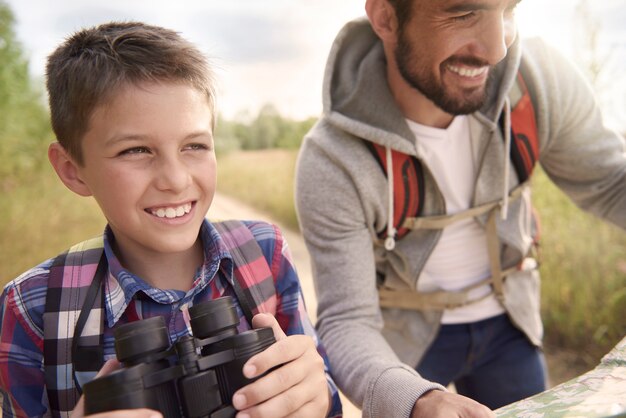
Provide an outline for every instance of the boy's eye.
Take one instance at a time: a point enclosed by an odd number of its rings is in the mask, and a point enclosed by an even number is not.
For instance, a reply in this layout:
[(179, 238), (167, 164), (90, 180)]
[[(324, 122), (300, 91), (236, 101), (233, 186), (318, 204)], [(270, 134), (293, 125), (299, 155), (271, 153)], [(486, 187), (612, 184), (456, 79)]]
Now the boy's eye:
[(200, 143), (192, 143), (185, 146), (186, 149), (195, 150), (206, 150), (210, 149), (210, 146), (208, 144)]
[(119, 155), (125, 155), (144, 154), (151, 152), (148, 148), (144, 147), (133, 147), (124, 150), (119, 153)]

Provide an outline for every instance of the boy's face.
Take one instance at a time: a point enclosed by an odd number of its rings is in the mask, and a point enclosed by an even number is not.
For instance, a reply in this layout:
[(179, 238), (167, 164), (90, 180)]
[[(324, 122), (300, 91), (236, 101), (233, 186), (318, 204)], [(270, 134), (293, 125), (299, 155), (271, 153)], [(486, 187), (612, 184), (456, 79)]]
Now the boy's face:
[(124, 258), (132, 257), (144, 260), (167, 253), (182, 253), (191, 249), (198, 240), (199, 229), (213, 199), (216, 185), (216, 161), (212, 132), (212, 113), (204, 95), (189, 86), (169, 83), (149, 83), (136, 86), (128, 86), (119, 91), (107, 105), (96, 108), (90, 121), (89, 129), (82, 140), (84, 163), (78, 170), (78, 175), (99, 204), (115, 235), (117, 244)]

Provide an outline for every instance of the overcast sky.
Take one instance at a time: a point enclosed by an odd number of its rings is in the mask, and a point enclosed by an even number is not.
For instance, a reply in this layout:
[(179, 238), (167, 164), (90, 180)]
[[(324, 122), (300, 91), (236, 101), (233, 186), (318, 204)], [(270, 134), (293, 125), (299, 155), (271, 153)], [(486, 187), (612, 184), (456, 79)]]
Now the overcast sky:
[[(79, 28), (112, 20), (139, 20), (177, 30), (186, 38), (195, 43), (211, 58), (217, 69), (220, 111), (228, 118), (242, 111), (256, 112), (263, 103), (273, 103), (282, 114), (296, 118), (317, 116), (321, 110), (321, 87), (324, 64), (331, 44), (337, 32), (346, 21), (364, 14), (363, 0), (108, 0), (0, 0), (7, 2), (15, 15), (17, 35), (30, 58), (32, 76), (43, 77), (46, 56), (68, 35)], [(610, 119), (615, 126), (626, 127), (626, 27), (626, 0), (587, 0), (592, 12), (601, 22), (600, 42), (603, 54), (609, 57), (607, 73), (611, 73), (615, 82), (608, 90), (613, 92), (612, 98), (603, 100), (611, 103)], [(571, 57), (575, 52), (576, 39), (581, 31), (574, 20), (574, 6), (579, 0), (523, 0), (516, 11), (522, 36), (541, 36)]]

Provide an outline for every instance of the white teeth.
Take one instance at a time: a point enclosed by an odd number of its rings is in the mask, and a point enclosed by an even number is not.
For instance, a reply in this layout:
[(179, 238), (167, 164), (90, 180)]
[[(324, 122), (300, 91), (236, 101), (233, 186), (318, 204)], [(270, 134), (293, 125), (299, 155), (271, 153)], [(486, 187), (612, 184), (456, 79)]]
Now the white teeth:
[(191, 211), (191, 206), (192, 208), (191, 202), (177, 207), (159, 208), (155, 210), (151, 210), (152, 214), (160, 218), (174, 218), (183, 216)]
[(482, 74), (486, 71), (487, 71), (488, 67), (473, 68), (461, 67), (450, 65), (449, 64), (448, 69), (462, 76), (467, 77), (475, 77)]

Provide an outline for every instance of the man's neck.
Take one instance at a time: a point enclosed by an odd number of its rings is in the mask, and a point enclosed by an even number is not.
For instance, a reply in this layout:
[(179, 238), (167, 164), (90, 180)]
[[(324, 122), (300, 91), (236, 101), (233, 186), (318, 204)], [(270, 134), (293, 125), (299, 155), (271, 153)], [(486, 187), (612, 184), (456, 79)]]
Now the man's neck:
[(406, 118), (423, 125), (443, 129), (448, 127), (454, 118), (454, 116), (444, 111), (420, 92), (407, 83), (400, 73), (395, 65), (389, 65), (387, 71), (387, 77), (389, 86), (393, 96), (402, 113)]

